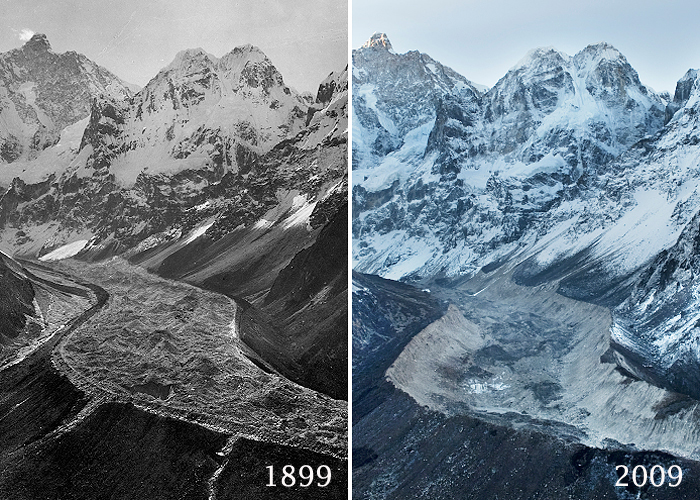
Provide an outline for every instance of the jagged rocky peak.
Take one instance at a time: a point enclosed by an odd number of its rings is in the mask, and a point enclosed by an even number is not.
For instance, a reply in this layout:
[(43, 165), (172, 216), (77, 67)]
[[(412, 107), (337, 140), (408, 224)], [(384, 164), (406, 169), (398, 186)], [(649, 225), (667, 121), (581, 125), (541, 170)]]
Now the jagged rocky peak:
[(516, 75), (522, 78), (533, 78), (541, 81), (549, 73), (565, 71), (571, 75), (586, 78), (586, 85), (589, 90), (595, 86), (612, 87), (616, 86), (623, 90), (626, 85), (636, 85), (642, 94), (647, 94), (647, 89), (641, 83), (636, 72), (621, 53), (613, 46), (605, 42), (600, 43), (589, 45), (572, 57), (552, 47), (542, 47), (531, 50), (511, 69), (506, 77)]
[[(490, 123), (518, 115), (518, 120), (506, 119), (510, 123), (515, 124), (516, 134), (504, 141), (499, 139), (497, 150), (502, 153), (513, 151), (517, 145), (523, 143), (521, 130), (527, 131), (525, 138), (537, 129), (541, 133), (549, 133), (542, 128), (545, 116), (550, 115), (558, 118), (546, 120), (546, 127), (559, 137), (561, 129), (571, 126), (571, 118), (582, 127), (591, 131), (596, 140), (605, 145), (603, 149), (614, 155), (643, 137), (656, 131), (662, 126), (665, 106), (660, 97), (641, 83), (637, 73), (620, 52), (608, 43), (604, 42), (588, 46), (572, 57), (551, 47), (532, 50), (499, 81), (489, 94), (485, 117)], [(619, 114), (612, 123), (607, 117), (610, 112)]]
[(596, 44), (590, 44), (574, 56), (574, 59), (580, 66), (589, 65), (585, 63), (591, 63), (595, 65), (605, 61), (619, 62), (624, 64), (628, 64), (626, 59), (620, 51), (610, 44), (606, 42), (600, 42)]
[(526, 55), (511, 68), (509, 72), (520, 72), (528, 70), (541, 68), (544, 66), (564, 66), (571, 57), (551, 46), (547, 47), (539, 47), (528, 51)]
[[(123, 99), (132, 96), (131, 87), (109, 71), (76, 52), (54, 53), (45, 34), (36, 34), (21, 47), (0, 54), (0, 87), (5, 88), (0, 94), (0, 162), (12, 163), (18, 160), (33, 160), (45, 149), (59, 143), (63, 130), (88, 116), (92, 99), (101, 94), (111, 95)], [(7, 182), (6, 176), (1, 183)]]
[(24, 44), (23, 49), (29, 51), (40, 52), (53, 51), (46, 35), (37, 33), (35, 34)]
[(224, 74), (226, 79), (236, 86), (254, 88), (260, 88), (267, 92), (273, 87), (283, 88), (286, 94), (290, 95), (291, 91), (285, 84), (281, 74), (262, 50), (250, 44), (246, 44), (235, 48), (220, 59), (219, 67)]
[(222, 57), (222, 60), (226, 59), (233, 60), (241, 60), (257, 62), (269, 61), (265, 53), (259, 48), (251, 44), (243, 44), (245, 45), (238, 46), (231, 50), (229, 53)]
[(194, 66), (214, 65), (217, 59), (200, 48), (196, 48), (194, 49), (186, 49), (178, 52), (172, 62), (161, 71), (166, 72)]
[[(611, 103), (616, 99), (620, 105), (627, 106), (626, 99), (629, 97), (638, 101), (632, 93), (637, 93), (646, 96), (652, 94), (641, 82), (637, 73), (624, 56), (611, 45), (604, 42), (594, 45), (590, 45), (574, 56), (573, 62), (581, 75), (586, 77), (586, 88), (595, 95), (599, 93)], [(654, 105), (661, 105), (660, 99), (654, 95)]]
[[(489, 103), (486, 110), (486, 117), (487, 121), (495, 120), (502, 116), (516, 112), (526, 112), (531, 108), (537, 109), (545, 113), (550, 113), (556, 108), (561, 97), (574, 92), (573, 80), (569, 70), (571, 57), (551, 47), (532, 49), (496, 83), (487, 96)], [(533, 121), (529, 118), (528, 123)]]
[(697, 89), (699, 84), (698, 75), (699, 75), (699, 71), (695, 69), (690, 69), (677, 83), (677, 84), (674, 96), (674, 102), (684, 105), (689, 99), (693, 89)]
[(665, 115), (665, 123), (668, 123), (674, 116), (677, 111), (685, 107), (693, 93), (697, 94), (700, 87), (699, 71), (695, 69), (689, 69), (686, 73), (677, 83), (673, 100), (667, 104)]
[[(147, 85), (140, 96), (141, 105), (138, 114), (140, 118), (144, 112), (152, 113), (162, 109), (171, 109), (190, 108), (209, 98), (217, 100), (225, 96), (235, 94), (242, 90), (246, 92), (255, 91), (262, 93), (265, 99), (278, 104), (283, 97), (294, 101), (293, 105), (299, 104), (303, 106), (301, 99), (294, 99), (295, 94), (285, 85), (282, 76), (263, 52), (257, 47), (248, 44), (235, 48), (219, 59), (200, 48), (184, 50), (178, 53), (172, 62), (158, 73)], [(273, 88), (279, 89), (273, 92)]]
[(338, 94), (342, 92), (347, 92), (348, 88), (348, 67), (347, 64), (342, 72), (331, 72), (328, 76), (319, 86), (316, 98), (316, 103), (323, 104), (327, 104)]
[(250, 44), (246, 44), (235, 48), (220, 58), (216, 57), (200, 48), (188, 49), (179, 52), (171, 63), (160, 71), (158, 76), (154, 80), (166, 76), (170, 78), (181, 77), (186, 77), (204, 70), (220, 73), (223, 78), (232, 82), (235, 86), (244, 85), (251, 87), (269, 86), (273, 84), (284, 85), (283, 78), (267, 56), (257, 47)]
[[(614, 47), (606, 42), (589, 45), (572, 57), (554, 47), (541, 47), (530, 50), (518, 63), (512, 67), (509, 73), (526, 74), (536, 77), (540, 77), (542, 71), (550, 71), (554, 69), (565, 69), (581, 76), (585, 76), (596, 71), (599, 67), (623, 67), (625, 73), (629, 73), (629, 78), (634, 79), (635, 83), (639, 83), (637, 74), (622, 54)], [(606, 80), (607, 84), (611, 80)]]
[(379, 48), (387, 50), (393, 52), (392, 46), (386, 34), (384, 33), (374, 33), (366, 43), (362, 45), (362, 48)]
[[(412, 130), (417, 137), (425, 136), (430, 130), (419, 131), (419, 127), (430, 127), (436, 116), (438, 104), (443, 101), (450, 101), (452, 110), (456, 107), (463, 109), (470, 121), (476, 110), (481, 93), (474, 84), (455, 71), (433, 59), (429, 55), (413, 50), (399, 55), (394, 52), (385, 34), (377, 32), (363, 47), (352, 52), (353, 73), (353, 126), (357, 133), (353, 142), (353, 163), (354, 169), (361, 164), (371, 165), (379, 162), (380, 158), (394, 151), (403, 144), (411, 144), (402, 138)], [(453, 133), (443, 127), (441, 132)], [(446, 135), (441, 133), (440, 138)]]

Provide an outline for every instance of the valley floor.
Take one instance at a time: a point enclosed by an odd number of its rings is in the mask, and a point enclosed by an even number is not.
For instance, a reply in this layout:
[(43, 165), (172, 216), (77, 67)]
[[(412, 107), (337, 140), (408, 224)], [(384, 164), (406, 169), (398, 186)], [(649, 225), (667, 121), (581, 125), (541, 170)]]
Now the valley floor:
[[(558, 295), (556, 281), (531, 287), (514, 284), (511, 270), (504, 267), (449, 288), (430, 283), (430, 293), (422, 293), (413, 286), (358, 274), (353, 317), (367, 329), (365, 355), (353, 368), (353, 499), (449, 498), (558, 499), (564, 498), (629, 500), (634, 498), (695, 499), (700, 485), (699, 436), (700, 404), (692, 399), (659, 388), (632, 377), (606, 362), (611, 318), (607, 308)], [(677, 488), (644, 486), (617, 487), (618, 465), (646, 468), (680, 466), (684, 479)], [(418, 314), (422, 306), (439, 315)], [(409, 299), (417, 304), (407, 309), (404, 303)], [(404, 317), (406, 311), (415, 311), (412, 318)]]
[(468, 414), (495, 421), (505, 420), (518, 427), (538, 429), (576, 440), (593, 447), (604, 447), (608, 441), (635, 445), (637, 449), (664, 451), (693, 460), (700, 460), (700, 402), (660, 388), (622, 373), (615, 364), (604, 362), (609, 345), (610, 312), (607, 308), (567, 298), (557, 293), (557, 282), (531, 287), (514, 284), (511, 271), (503, 270), (486, 275), (482, 272), (466, 284), (450, 289), (430, 286), (435, 295), (451, 304), (447, 314), (415, 336), (386, 373), (392, 383), (409, 394), (420, 404), (447, 414)]
[[(73, 318), (44, 343), (9, 363), (0, 373), (0, 496), (16, 498), (238, 498), (241, 491), (255, 492), (254, 497), (294, 498), (301, 497), (344, 498), (347, 490), (347, 404), (307, 389), (260, 368), (246, 357), (246, 347), (239, 342), (235, 303), (221, 295), (156, 277), (117, 259), (100, 263), (64, 262), (49, 266), (26, 262), (35, 280), (57, 284), (55, 298), (75, 290), (89, 290), (89, 299), (73, 309)], [(273, 492), (267, 488), (269, 464), (280, 470), (287, 463), (330, 466), (333, 480), (327, 489), (296, 487)]]

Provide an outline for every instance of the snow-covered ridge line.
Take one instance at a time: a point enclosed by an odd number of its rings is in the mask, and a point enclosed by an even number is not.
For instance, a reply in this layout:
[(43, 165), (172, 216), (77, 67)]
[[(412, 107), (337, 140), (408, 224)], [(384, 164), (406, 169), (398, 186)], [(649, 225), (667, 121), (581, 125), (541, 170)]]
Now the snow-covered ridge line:
[[(453, 83), (469, 81), (446, 68), (442, 69), (426, 55), (415, 52), (391, 54), (370, 43), (353, 52), (353, 86), (360, 90), (353, 95), (353, 259), (356, 270), (394, 278), (471, 275), (533, 238), (562, 246), (560, 250), (537, 244), (540, 264), (547, 265), (573, 254), (564, 247), (580, 251), (595, 244), (597, 256), (616, 255), (609, 269), (624, 263), (617, 271), (629, 271), (671, 244), (694, 212), (697, 188), (678, 179), (698, 176), (688, 156), (698, 154), (682, 148), (664, 161), (651, 160), (652, 153), (633, 147), (641, 140), (653, 140), (660, 146), (673, 135), (671, 125), (686, 114), (673, 111), (673, 121), (665, 128), (670, 112), (661, 98), (641, 83), (636, 72), (618, 50), (606, 43), (591, 44), (572, 57), (552, 48), (533, 50), (484, 95)], [(651, 218), (649, 205), (670, 198), (674, 200)], [(684, 110), (693, 105), (693, 92), (685, 92)], [(675, 178), (678, 185), (669, 191), (669, 178)], [(547, 234), (563, 234), (564, 239), (550, 239)], [(644, 228), (647, 239), (633, 227)], [(376, 41), (389, 39), (383, 33)]]

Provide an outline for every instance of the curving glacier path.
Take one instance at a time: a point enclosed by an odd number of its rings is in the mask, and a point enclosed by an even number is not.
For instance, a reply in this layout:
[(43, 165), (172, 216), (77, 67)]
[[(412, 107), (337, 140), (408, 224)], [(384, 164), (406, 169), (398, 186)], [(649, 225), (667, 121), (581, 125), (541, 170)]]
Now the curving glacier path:
[(640, 450), (659, 450), (696, 460), (700, 458), (700, 403), (688, 397), (665, 390), (633, 377), (608, 361), (611, 314), (607, 308), (567, 298), (557, 293), (558, 281), (533, 287), (519, 286), (512, 280), (513, 268), (504, 267), (487, 275), (481, 272), (464, 284), (449, 289), (430, 286), (434, 295), (451, 303), (448, 312), (413, 338), (386, 373), (388, 379), (420, 404), (449, 415), (468, 414), (522, 428), (534, 428), (594, 447), (619, 447), (621, 443)]

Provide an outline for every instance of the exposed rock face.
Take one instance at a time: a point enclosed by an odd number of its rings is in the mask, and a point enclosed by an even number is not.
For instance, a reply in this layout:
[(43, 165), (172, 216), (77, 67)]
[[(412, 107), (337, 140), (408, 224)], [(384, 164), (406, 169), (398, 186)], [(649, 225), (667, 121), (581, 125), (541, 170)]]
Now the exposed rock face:
[[(99, 259), (120, 254), (159, 274), (191, 282), (261, 306), (266, 293), (297, 254), (312, 246), (320, 234), (333, 235), (323, 243), (327, 251), (345, 253), (344, 236), (334, 229), (347, 202), (347, 141), (348, 95), (347, 69), (330, 74), (320, 85), (315, 100), (300, 96), (287, 86), (272, 62), (257, 48), (246, 44), (217, 59), (200, 49), (184, 50), (136, 94), (103, 93), (89, 99), (84, 117), (62, 131), (60, 143), (46, 149), (35, 160), (25, 159), (0, 200), (0, 243), (15, 254), (39, 257), (67, 243), (84, 242), (83, 259)], [(346, 373), (338, 344), (340, 316), (347, 313), (341, 280), (334, 276), (325, 296), (315, 288), (302, 296), (292, 309), (275, 312), (275, 321), (294, 333), (303, 331), (296, 308), (305, 310), (306, 301), (327, 300), (333, 304), (333, 320), (323, 348), (313, 352), (311, 342), (295, 351), (289, 347), (295, 336), (287, 333), (275, 348), (281, 352), (278, 369), (294, 365), (288, 376), (344, 398)], [(36, 51), (29, 45), (32, 64), (53, 77), (45, 57), (54, 57), (50, 51)], [(324, 368), (326, 347), (335, 351), (329, 366)], [(318, 365), (320, 372), (309, 379), (309, 363)], [(338, 377), (334, 380), (320, 373), (330, 368)]]
[(6, 345), (10, 344), (24, 331), (27, 317), (36, 313), (33, 303), (35, 292), (30, 280), (21, 274), (21, 269), (17, 264), (4, 254), (0, 254), (0, 353)]
[(57, 143), (64, 128), (88, 116), (93, 99), (100, 95), (108, 95), (122, 99), (130, 97), (132, 92), (129, 86), (107, 70), (97, 65), (82, 55), (72, 52), (60, 54), (54, 53), (45, 35), (36, 34), (22, 47), (0, 55), (0, 163), (9, 163), (22, 159), (33, 158), (41, 151)]
[[(355, 421), (355, 483), (364, 493), (396, 498), (420, 493), (436, 498), (454, 496), (465, 458), (483, 468), (485, 441), (450, 456), (441, 453), (454, 441), (473, 440), (479, 425), (517, 427), (498, 459), (513, 453), (529, 427), (556, 439), (544, 447), (577, 463), (581, 456), (596, 456), (597, 470), (586, 465), (586, 491), (573, 496), (588, 498), (612, 494), (603, 463), (636, 453), (620, 443), (635, 443), (645, 449), (663, 449), (697, 461), (696, 412), (700, 365), (697, 299), (700, 193), (698, 105), (700, 97), (698, 73), (692, 69), (679, 81), (673, 100), (644, 86), (625, 58), (609, 44), (590, 45), (572, 57), (550, 48), (533, 50), (489, 90), (481, 92), (475, 84), (468, 100), (464, 87), (440, 85), (431, 73), (416, 68), (417, 52), (394, 54), (385, 36), (376, 36), (353, 54), (354, 101), (353, 230), (354, 270), (424, 285), (453, 304), (449, 313), (408, 342), (391, 314), (417, 292), (404, 289), (400, 299), (378, 305), (382, 287), (361, 280), (353, 291), (353, 343), (361, 357), (352, 361), (357, 374)], [(563, 370), (554, 369), (552, 380), (530, 379), (529, 366), (542, 375), (559, 362), (527, 361), (522, 348), (538, 356), (545, 352), (563, 356)], [(414, 463), (431, 466), (430, 482), (414, 490)], [(567, 479), (553, 499), (578, 488), (576, 479)], [(475, 486), (474, 495), (489, 496), (492, 486), (487, 479)], [(569, 440), (603, 449), (573, 450), (557, 439)], [(539, 493), (555, 491), (550, 473), (545, 486), (530, 485)], [(389, 354), (362, 346), (383, 343)], [(563, 373), (584, 361), (587, 371)], [(588, 387), (568, 389), (567, 383), (584, 381)], [(557, 414), (563, 407), (572, 410), (570, 417)], [(553, 335), (541, 343), (538, 336), (547, 331)], [(528, 444), (528, 465), (536, 452)], [(663, 436), (654, 429), (674, 429)], [(675, 440), (683, 427), (690, 433)], [(396, 356), (393, 343), (403, 345)], [(603, 396), (603, 388), (618, 395)], [(489, 428), (491, 437), (503, 431)], [(570, 314), (582, 311), (576, 322)], [(441, 433), (454, 424), (455, 432)]]
[(479, 91), (465, 78), (424, 54), (414, 51), (401, 55), (395, 53), (385, 35), (377, 33), (363, 48), (353, 52), (353, 98), (355, 114), (353, 122), (353, 168), (380, 163), (382, 158), (398, 148), (406, 139), (410, 131), (412, 137), (418, 134), (427, 135), (432, 127), (432, 121), (435, 117), (435, 108), (440, 99), (448, 96), (467, 110), (474, 107)]
[[(552, 49), (534, 49), (485, 94), (464, 78), (415, 50), (398, 56), (374, 41), (353, 53), (355, 95), (353, 217), (354, 252), (357, 269), (395, 278), (472, 274), (483, 266), (506, 257), (526, 242), (542, 238), (552, 228), (573, 215), (566, 202), (601, 196), (619, 198), (629, 177), (612, 163), (638, 141), (662, 129), (666, 110), (661, 98), (645, 87), (622, 54), (607, 44), (591, 45), (572, 57)], [(585, 201), (598, 218), (602, 202)], [(592, 217), (584, 224), (597, 226)]]
[(700, 314), (697, 309), (700, 298), (700, 286), (697, 278), (700, 273), (700, 214), (696, 214), (683, 231), (674, 246), (660, 253), (640, 274), (629, 297), (615, 309), (611, 354), (615, 360), (630, 372), (641, 378), (683, 394), (687, 394), (700, 400), (700, 352), (698, 348), (700, 340)]

